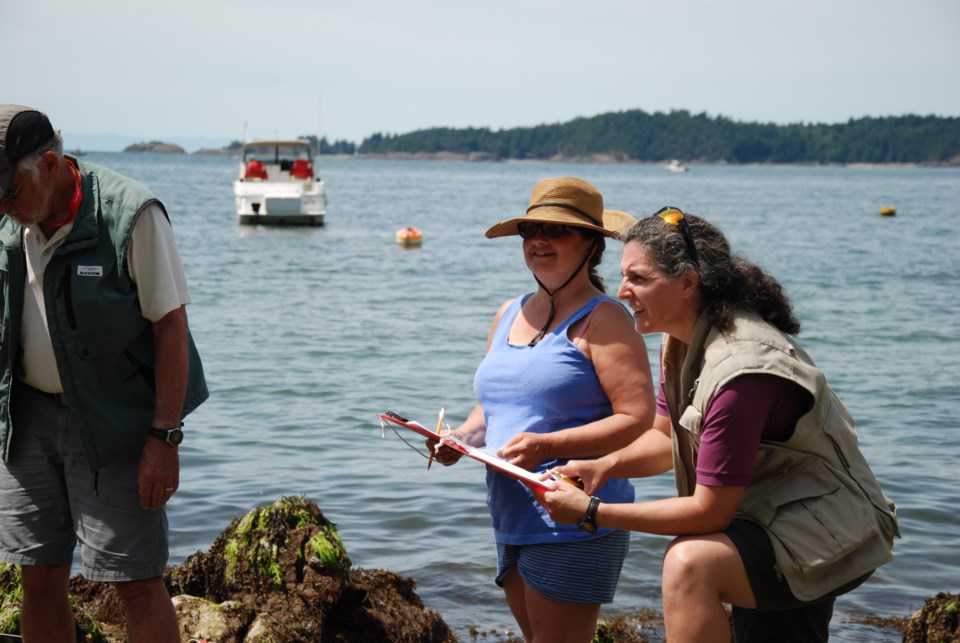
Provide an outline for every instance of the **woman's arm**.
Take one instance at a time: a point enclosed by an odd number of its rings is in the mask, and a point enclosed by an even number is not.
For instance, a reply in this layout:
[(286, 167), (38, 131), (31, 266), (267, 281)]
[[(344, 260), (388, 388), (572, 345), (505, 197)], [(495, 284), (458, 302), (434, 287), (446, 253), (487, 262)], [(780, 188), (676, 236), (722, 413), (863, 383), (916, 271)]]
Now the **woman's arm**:
[(641, 335), (636, 332), (631, 319), (618, 304), (601, 303), (578, 345), (594, 366), (601, 385), (611, 403), (613, 413), (609, 416), (588, 424), (545, 434), (521, 433), (510, 439), (500, 450), (500, 455), (518, 466), (531, 469), (541, 462), (555, 458), (570, 458), (599, 456), (626, 446), (652, 426), (655, 410), (652, 379), (646, 346)]
[[(585, 513), (592, 493), (610, 477), (646, 477), (660, 474), (672, 468), (671, 422), (667, 416), (657, 415), (652, 430), (647, 431), (627, 447), (596, 460), (586, 461), (572, 461), (555, 469), (568, 476), (579, 476), (584, 482), (585, 492), (563, 483), (555, 491), (535, 495), (557, 522), (576, 523)], [(666, 535), (677, 535), (718, 532), (727, 527), (734, 516), (745, 486), (708, 486), (697, 484), (693, 496), (672, 498), (642, 503), (601, 503), (596, 513), (598, 526)]]
[(651, 430), (643, 432), (636, 440), (626, 447), (594, 460), (573, 460), (564, 465), (555, 467), (554, 470), (570, 477), (578, 477), (583, 481), (585, 491), (590, 495), (610, 478), (650, 477), (669, 471), (672, 467), (672, 458), (671, 425), (668, 416), (656, 415)]
[[(601, 503), (597, 509), (596, 526), (665, 535), (681, 535), (715, 533), (723, 530), (729, 525), (734, 516), (745, 487), (711, 487), (697, 485), (693, 495), (639, 503)], [(572, 485), (560, 484), (557, 489), (536, 496), (554, 520), (564, 523), (576, 523), (586, 512), (590, 496)]]
[[(752, 478), (753, 464), (761, 438), (775, 441), (788, 439), (798, 419), (809, 410), (811, 395), (796, 384), (772, 375), (752, 374), (738, 377), (721, 388), (708, 403), (700, 430), (700, 446), (696, 465), (697, 483), (693, 495), (636, 504), (601, 504), (597, 514), (597, 525), (670, 535), (714, 533), (727, 527), (734, 516), (745, 488)], [(670, 423), (668, 417), (657, 415), (654, 431), (649, 431), (627, 448), (595, 461), (586, 462), (574, 461), (556, 470), (569, 476), (579, 475), (584, 480), (586, 489), (591, 493), (606, 476), (631, 477), (650, 475), (669, 463), (671, 458)], [(576, 521), (586, 510), (588, 495), (571, 493), (568, 485), (561, 485), (557, 492), (548, 493), (543, 504), (562, 521)]]

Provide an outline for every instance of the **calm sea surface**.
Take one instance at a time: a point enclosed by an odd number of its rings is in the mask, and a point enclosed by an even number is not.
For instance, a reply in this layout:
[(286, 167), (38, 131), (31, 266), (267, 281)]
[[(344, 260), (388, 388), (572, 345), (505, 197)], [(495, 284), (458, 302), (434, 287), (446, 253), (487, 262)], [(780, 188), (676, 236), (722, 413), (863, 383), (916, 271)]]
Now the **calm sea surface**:
[[(848, 622), (861, 615), (908, 616), (938, 591), (960, 592), (960, 527), (957, 476), (960, 446), (960, 169), (694, 167), (688, 174), (668, 174), (661, 166), (461, 163), (338, 159), (320, 163), (330, 196), (326, 227), (309, 229), (240, 227), (236, 221), (231, 187), (236, 161), (218, 157), (90, 153), (86, 157), (147, 183), (165, 203), (171, 214), (193, 297), (188, 316), (203, 357), (212, 398), (187, 419), (181, 488), (169, 506), (172, 534), (172, 565), (209, 546), (232, 518), (284, 496), (302, 495), (315, 501), (338, 527), (356, 567), (389, 569), (415, 579), (426, 607), (438, 611), (465, 641), (470, 626), (501, 632), (517, 628), (493, 579), (496, 559), (485, 503), (484, 471), (478, 462), (433, 468), (390, 433), (382, 440), (376, 413), (390, 409), (430, 425), (442, 404), (455, 424), (475, 405), (471, 384), (493, 313), (505, 299), (537, 288), (522, 260), (518, 238), (485, 240), (488, 225), (524, 211), (531, 186), (543, 177), (569, 175), (585, 178), (600, 188), (609, 207), (643, 215), (669, 204), (704, 215), (724, 229), (735, 249), (760, 264), (783, 282), (804, 325), (800, 338), (857, 419), (861, 444), (887, 495), (897, 502), (903, 537), (895, 546), (896, 560), (878, 571), (863, 587), (839, 600), (831, 631), (837, 641), (900, 641), (898, 633)], [(659, 568), (667, 538), (634, 533), (616, 601), (602, 612), (607, 618), (645, 608), (660, 610)], [(634, 483), (640, 500), (675, 495), (671, 474)], [(394, 245), (394, 231), (409, 224), (425, 232), (422, 249), (403, 250)], [(609, 243), (602, 271), (613, 290), (618, 280), (619, 244)], [(888, 203), (898, 208), (896, 217), (880, 217), (877, 210)], [(648, 346), (655, 359), (659, 338), (649, 337)]]

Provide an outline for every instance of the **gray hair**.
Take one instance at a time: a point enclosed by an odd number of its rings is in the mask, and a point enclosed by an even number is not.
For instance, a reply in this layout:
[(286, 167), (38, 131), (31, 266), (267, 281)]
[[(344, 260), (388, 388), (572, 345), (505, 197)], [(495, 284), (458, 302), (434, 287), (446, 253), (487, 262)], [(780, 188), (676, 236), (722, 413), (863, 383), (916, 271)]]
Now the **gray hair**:
[(657, 267), (670, 277), (675, 278), (691, 269), (699, 275), (698, 289), (701, 296), (702, 306), (714, 325), (721, 330), (729, 330), (733, 325), (732, 314), (735, 309), (756, 313), (783, 332), (796, 335), (800, 329), (800, 323), (795, 317), (789, 300), (778, 281), (759, 267), (740, 256), (732, 254), (727, 240), (722, 231), (699, 216), (685, 213), (684, 218), (689, 227), (690, 241), (696, 249), (696, 257), (692, 257), (684, 239), (680, 226), (667, 223), (655, 215), (641, 219), (629, 229), (624, 238), (624, 244), (637, 243), (644, 247)]
[(58, 130), (49, 140), (34, 151), (23, 157), (18, 163), (17, 168), (24, 174), (28, 175), (31, 179), (35, 180), (39, 174), (38, 165), (39, 161), (43, 154), (49, 151), (55, 153), (59, 158), (63, 158), (63, 142), (61, 134)]

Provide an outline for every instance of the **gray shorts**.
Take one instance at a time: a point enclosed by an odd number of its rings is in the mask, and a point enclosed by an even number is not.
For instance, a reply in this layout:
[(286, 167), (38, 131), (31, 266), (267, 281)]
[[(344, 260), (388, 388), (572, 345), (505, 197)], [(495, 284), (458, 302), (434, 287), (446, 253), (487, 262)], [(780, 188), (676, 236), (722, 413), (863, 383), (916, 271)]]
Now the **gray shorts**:
[(165, 510), (145, 510), (140, 507), (137, 479), (139, 459), (135, 458), (102, 467), (96, 475), (90, 469), (68, 408), (19, 384), (14, 390), (12, 400), (13, 433), (9, 461), (0, 465), (0, 513), (3, 519), (0, 534), (0, 562), (23, 565), (71, 565), (76, 544), (80, 542), (84, 576), (89, 580), (115, 582), (162, 576), (168, 557), (168, 528)]

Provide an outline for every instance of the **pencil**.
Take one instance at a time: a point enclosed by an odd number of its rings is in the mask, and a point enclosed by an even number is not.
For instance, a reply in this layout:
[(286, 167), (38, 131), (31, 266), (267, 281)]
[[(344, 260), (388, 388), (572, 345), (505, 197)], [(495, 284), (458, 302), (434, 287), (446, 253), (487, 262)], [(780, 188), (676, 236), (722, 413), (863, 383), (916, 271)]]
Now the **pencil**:
[[(445, 408), (441, 407), (438, 418), (438, 423), (435, 432), (438, 436), (442, 428), (445, 415)], [(436, 449), (439, 445), (439, 443), (435, 443), (430, 449), (431, 452), (428, 461), (428, 465), (427, 469), (430, 470), (433, 461), (436, 453)]]

